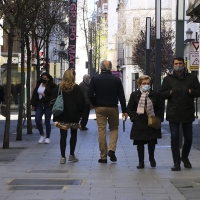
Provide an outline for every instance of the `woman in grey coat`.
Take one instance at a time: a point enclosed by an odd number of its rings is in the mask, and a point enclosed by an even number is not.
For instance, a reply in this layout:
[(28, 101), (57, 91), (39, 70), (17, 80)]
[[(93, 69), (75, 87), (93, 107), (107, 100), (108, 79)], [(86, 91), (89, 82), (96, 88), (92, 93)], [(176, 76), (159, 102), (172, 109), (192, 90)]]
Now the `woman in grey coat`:
[(158, 92), (152, 91), (150, 86), (151, 78), (145, 75), (140, 77), (137, 81), (139, 89), (133, 92), (132, 93), (129, 100), (127, 108), (127, 112), (130, 118), (130, 119), (133, 123), (130, 135), (130, 138), (134, 140), (133, 145), (137, 145), (137, 148), (139, 160), (139, 165), (136, 167), (139, 169), (144, 168), (145, 164), (144, 163), (144, 151), (145, 153), (144, 144), (148, 144), (149, 159), (151, 167), (155, 167), (156, 166), (156, 162), (154, 157), (155, 145), (156, 143), (157, 145), (157, 139), (162, 137), (161, 136), (161, 130), (159, 129), (155, 129), (148, 126), (148, 116), (154, 115), (162, 119), (163, 110), (162, 107), (162, 103), (157, 93)]

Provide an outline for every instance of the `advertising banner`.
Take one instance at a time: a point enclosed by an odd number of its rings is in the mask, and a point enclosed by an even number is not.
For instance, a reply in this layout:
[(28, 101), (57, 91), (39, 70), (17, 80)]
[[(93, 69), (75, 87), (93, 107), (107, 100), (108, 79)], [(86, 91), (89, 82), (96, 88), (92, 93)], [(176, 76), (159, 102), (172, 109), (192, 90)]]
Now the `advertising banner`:
[(77, 13), (77, 0), (70, 0), (70, 4), (69, 25), (69, 39), (68, 54), (69, 68), (71, 68), (75, 69), (76, 53), (76, 29)]

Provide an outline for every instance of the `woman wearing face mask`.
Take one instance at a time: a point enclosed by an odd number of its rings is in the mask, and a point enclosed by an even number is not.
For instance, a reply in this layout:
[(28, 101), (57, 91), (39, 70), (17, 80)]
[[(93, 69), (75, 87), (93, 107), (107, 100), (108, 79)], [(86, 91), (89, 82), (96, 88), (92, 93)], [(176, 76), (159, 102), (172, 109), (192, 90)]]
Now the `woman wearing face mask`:
[[(53, 81), (53, 79), (51, 75), (49, 73), (45, 72), (43, 74), (42, 72), (41, 78), (37, 83), (37, 84), (33, 92), (31, 101), (32, 109), (32, 110), (36, 111), (35, 120), (36, 124), (40, 134), (40, 138), (38, 142), (39, 143), (43, 143), (49, 144), (50, 142), (51, 124), (50, 125), (51, 115), (51, 108), (50, 103), (52, 92), (56, 87), (56, 85)], [(46, 137), (45, 139), (42, 122), (42, 117), (44, 113), (45, 117), (46, 135)]]
[(139, 160), (139, 164), (136, 168), (140, 169), (144, 168), (145, 164), (144, 163), (144, 154), (145, 150), (144, 145), (148, 143), (148, 147), (149, 159), (151, 167), (155, 167), (156, 166), (156, 162), (154, 157), (155, 145), (156, 143), (157, 145), (157, 139), (162, 137), (161, 136), (161, 130), (159, 129), (154, 129), (148, 126), (148, 116), (150, 116), (155, 115), (161, 119), (162, 119), (163, 110), (162, 108), (162, 104), (158, 95), (155, 91), (151, 90), (151, 85), (150, 87), (151, 79), (149, 76), (145, 75), (139, 77), (137, 81), (139, 89), (136, 91), (132, 92), (132, 93), (129, 100), (127, 108), (127, 112), (130, 118), (130, 119), (133, 123), (130, 135), (130, 138), (134, 140), (132, 145), (137, 145), (137, 148)]

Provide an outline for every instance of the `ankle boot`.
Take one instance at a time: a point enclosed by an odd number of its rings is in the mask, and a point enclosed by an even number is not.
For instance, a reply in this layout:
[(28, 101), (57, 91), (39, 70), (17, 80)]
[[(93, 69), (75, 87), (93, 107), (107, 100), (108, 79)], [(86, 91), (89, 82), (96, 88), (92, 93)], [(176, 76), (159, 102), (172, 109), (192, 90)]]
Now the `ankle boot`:
[(138, 164), (137, 168), (140, 169), (144, 168), (145, 164), (144, 166), (144, 145), (137, 145), (137, 148), (139, 160), (139, 166)]
[(151, 167), (156, 167), (156, 162), (154, 158), (155, 144), (156, 143), (148, 143), (148, 149), (149, 155), (149, 159)]

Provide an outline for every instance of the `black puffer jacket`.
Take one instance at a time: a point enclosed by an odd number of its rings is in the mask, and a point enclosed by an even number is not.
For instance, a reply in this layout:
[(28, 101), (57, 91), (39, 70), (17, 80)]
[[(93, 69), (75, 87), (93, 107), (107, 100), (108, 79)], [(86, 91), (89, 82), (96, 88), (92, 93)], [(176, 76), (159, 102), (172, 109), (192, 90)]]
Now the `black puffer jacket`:
[[(194, 98), (196, 97), (200, 97), (200, 86), (199, 82), (197, 78), (194, 74), (189, 73), (185, 70), (183, 74), (181, 76), (177, 76), (175, 72), (173, 71), (168, 74), (163, 80), (163, 82), (161, 88), (159, 92), (161, 98), (166, 99), (168, 99), (166, 114), (166, 120), (177, 123), (180, 123), (193, 122), (195, 118), (194, 114), (195, 110), (194, 103)], [(170, 90), (172, 90), (172, 94), (170, 94)], [(189, 93), (189, 88), (191, 91), (191, 93)]]
[[(42, 97), (41, 100), (42, 102), (44, 107), (50, 107), (50, 103), (53, 90), (56, 88), (56, 84), (52, 81), (51, 81), (46, 85), (45, 92), (44, 90), (45, 97)], [(37, 83), (37, 84), (33, 92), (31, 100), (31, 105), (36, 107), (37, 105), (39, 100), (39, 96), (38, 91), (37, 93), (39, 87), (42, 82), (42, 80), (39, 80)]]
[[(141, 91), (139, 90), (132, 92), (127, 107), (127, 112), (130, 118), (130, 119), (133, 123), (130, 135), (130, 138), (136, 140), (141, 140), (145, 141), (161, 138), (161, 130), (159, 129), (157, 130), (152, 128), (148, 126), (148, 119), (146, 111), (142, 114), (138, 115), (137, 112), (136, 114), (138, 105), (141, 95)], [(162, 119), (163, 111), (162, 103), (159, 97), (158, 93), (155, 92), (151, 90), (148, 97), (150, 98), (153, 104), (154, 110), (155, 115), (161, 119)]]
[[(83, 93), (79, 85), (75, 84), (74, 89), (69, 93), (62, 92), (63, 97), (64, 101), (64, 111), (61, 115), (52, 117), (54, 122), (56, 122), (54, 121), (69, 123), (77, 123), (79, 122), (81, 117), (84, 110), (85, 102), (85, 98)], [(57, 86), (53, 92), (53, 94), (51, 98), (52, 100), (56, 98), (58, 93), (58, 90), (59, 86)]]

